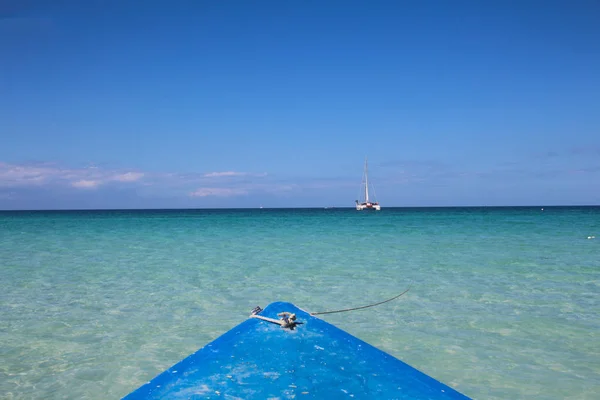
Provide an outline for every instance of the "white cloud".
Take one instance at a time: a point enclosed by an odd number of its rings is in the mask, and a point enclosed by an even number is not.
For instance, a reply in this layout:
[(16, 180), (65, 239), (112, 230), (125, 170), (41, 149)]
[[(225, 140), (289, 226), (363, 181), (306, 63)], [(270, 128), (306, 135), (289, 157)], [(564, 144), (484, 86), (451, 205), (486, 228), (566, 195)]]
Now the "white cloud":
[(47, 163), (35, 164), (13, 164), (0, 162), (0, 187), (28, 187), (55, 184), (71, 186), (77, 188), (85, 188), (96, 187), (111, 182), (115, 182), (132, 183), (140, 180), (146, 175), (140, 172), (104, 170), (94, 166), (83, 168), (62, 168), (55, 165)]
[(214, 172), (206, 173), (202, 176), (206, 178), (225, 177), (247, 176), (259, 177), (263, 177), (267, 175), (266, 173), (255, 173), (243, 172), (229, 171), (225, 171), (223, 172)]
[(134, 182), (139, 180), (144, 177), (144, 173), (136, 172), (129, 172), (121, 174), (115, 175), (112, 179), (116, 181), (123, 182)]
[(45, 180), (47, 176), (54, 169), (50, 167), (40, 166), (24, 166), (0, 162), (0, 186), (5, 187), (34, 186), (42, 184)]
[(78, 168), (66, 168), (60, 165), (51, 163), (15, 164), (0, 162), (0, 189), (11, 189), (41, 187), (67, 187), (73, 190), (88, 190), (98, 188), (116, 186), (135, 187), (148, 195), (165, 195), (177, 197), (230, 197), (255, 194), (265, 194), (289, 196), (294, 193), (314, 189), (326, 189), (348, 185), (343, 179), (318, 180), (302, 178), (279, 180), (264, 173), (229, 171), (199, 173), (149, 172), (109, 169), (97, 166), (90, 166)]
[(224, 172), (214, 172), (203, 174), (205, 175), (202, 176), (211, 178), (214, 177), (223, 177), (240, 176), (244, 176), (245, 174), (246, 173), (231, 171), (226, 171)]
[(206, 197), (210, 196), (225, 197), (230, 197), (248, 194), (248, 192), (246, 189), (236, 188), (211, 188), (200, 188), (188, 194), (192, 197)]
[(81, 180), (77, 181), (70, 184), (74, 187), (79, 188), (94, 188), (100, 185), (101, 183), (102, 182), (91, 180)]

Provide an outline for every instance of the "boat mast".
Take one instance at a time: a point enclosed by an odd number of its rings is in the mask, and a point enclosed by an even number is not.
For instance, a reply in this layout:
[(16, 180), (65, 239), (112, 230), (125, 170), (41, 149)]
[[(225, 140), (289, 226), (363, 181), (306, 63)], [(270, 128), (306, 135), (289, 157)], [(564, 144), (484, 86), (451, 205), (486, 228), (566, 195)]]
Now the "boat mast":
[(365, 158), (365, 202), (367, 203), (369, 202), (368, 183), (368, 171), (367, 158)]

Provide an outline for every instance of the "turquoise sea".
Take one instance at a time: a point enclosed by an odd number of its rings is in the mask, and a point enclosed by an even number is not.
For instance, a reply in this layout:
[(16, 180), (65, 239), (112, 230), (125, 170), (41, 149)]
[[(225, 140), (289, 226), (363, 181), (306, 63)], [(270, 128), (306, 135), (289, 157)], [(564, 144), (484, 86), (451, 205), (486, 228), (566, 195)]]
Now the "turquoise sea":
[(307, 311), (319, 311), (358, 306), (392, 297), (410, 286), (410, 292), (395, 301), (367, 310), (322, 316), (327, 321), (372, 344), (471, 397), (481, 399), (600, 399), (600, 207), (534, 207), (526, 208), (386, 208), (374, 213), (337, 209), (0, 212), (0, 266), (1, 270), (0, 313), (0, 397), (4, 399), (118, 399), (247, 318), (253, 306), (288, 300)]

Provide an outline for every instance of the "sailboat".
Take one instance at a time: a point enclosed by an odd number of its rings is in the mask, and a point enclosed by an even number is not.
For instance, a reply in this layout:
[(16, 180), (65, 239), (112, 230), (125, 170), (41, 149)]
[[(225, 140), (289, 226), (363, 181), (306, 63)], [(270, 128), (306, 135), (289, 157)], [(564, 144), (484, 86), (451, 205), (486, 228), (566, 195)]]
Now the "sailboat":
[(361, 203), (359, 200), (356, 200), (356, 210), (375, 210), (379, 211), (381, 208), (377, 201), (371, 201), (369, 198), (369, 194), (368, 171), (368, 166), (367, 159), (365, 159), (364, 174), (364, 182), (363, 180), (364, 188), (364, 199)]

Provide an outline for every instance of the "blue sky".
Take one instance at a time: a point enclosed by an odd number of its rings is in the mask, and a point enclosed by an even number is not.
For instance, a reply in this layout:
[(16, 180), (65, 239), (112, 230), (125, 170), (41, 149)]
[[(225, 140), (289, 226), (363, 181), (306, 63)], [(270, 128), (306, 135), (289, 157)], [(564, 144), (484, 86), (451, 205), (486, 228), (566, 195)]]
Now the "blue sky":
[(352, 206), (359, 193), (364, 157), (369, 156), (370, 176), (381, 206), (523, 205), (600, 204), (600, 3), (596, 1), (307, 1), (10, 1), (0, 4), (0, 209), (227, 207), (293, 207)]

